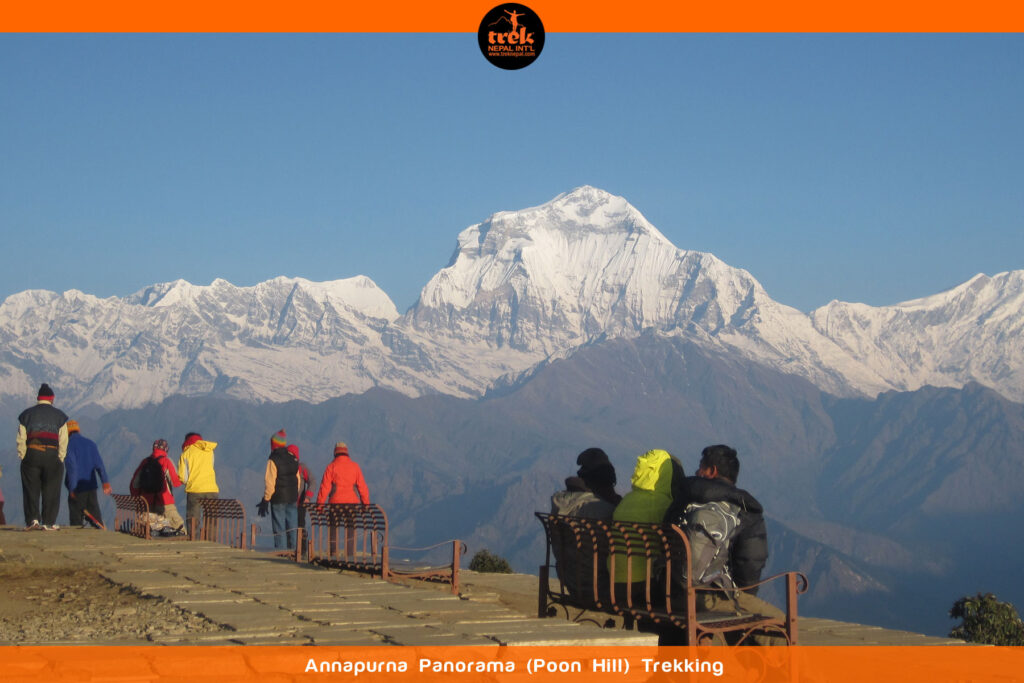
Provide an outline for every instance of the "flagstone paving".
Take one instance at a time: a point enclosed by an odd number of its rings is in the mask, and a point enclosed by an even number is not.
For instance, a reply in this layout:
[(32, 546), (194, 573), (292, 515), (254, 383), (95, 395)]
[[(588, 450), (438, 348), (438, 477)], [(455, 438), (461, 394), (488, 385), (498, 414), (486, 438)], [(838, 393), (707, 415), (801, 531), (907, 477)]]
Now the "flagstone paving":
[[(377, 579), (303, 564), (266, 554), (234, 549), (208, 542), (156, 539), (148, 541), (119, 533), (72, 529), (56, 532), (25, 532), (8, 528), (0, 532), (0, 550), (4, 558), (49, 565), (58, 560), (72, 565), (93, 567), (111, 583), (128, 588), (142, 597), (159, 598), (220, 625), (224, 630), (200, 633), (149, 635), (155, 644), (391, 645), (655, 645), (652, 634), (606, 628), (589, 621), (575, 623), (562, 618), (536, 619), (536, 576), (463, 573), (461, 596), (452, 596), (444, 586), (392, 584)], [(802, 645), (898, 644), (903, 645), (960, 644), (952, 640), (835, 621), (802, 617), (799, 624)]]

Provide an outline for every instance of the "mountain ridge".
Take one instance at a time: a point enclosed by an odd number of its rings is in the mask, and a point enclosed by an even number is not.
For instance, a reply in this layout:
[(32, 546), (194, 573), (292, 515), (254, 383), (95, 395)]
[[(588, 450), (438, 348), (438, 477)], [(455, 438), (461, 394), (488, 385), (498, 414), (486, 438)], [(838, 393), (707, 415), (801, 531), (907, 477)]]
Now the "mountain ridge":
[(946, 292), (881, 308), (835, 301), (807, 314), (773, 300), (751, 274), (708, 253), (677, 248), (628, 201), (592, 186), (583, 186), (530, 209), (498, 212), (459, 233), (451, 260), (426, 283), (417, 302), (401, 315), (387, 294), (364, 275), (324, 283), (281, 276), (244, 288), (218, 278), (205, 287), (182, 280), (149, 285), (126, 297), (99, 298), (76, 290), (61, 293), (27, 289), (0, 302), (0, 375), (5, 395), (27, 396), (44, 380), (56, 386), (66, 406), (131, 407), (174, 395), (226, 395), (256, 402), (297, 399), (318, 401), (379, 386), (414, 396), (436, 393), (476, 398), (529, 377), (537, 368), (597, 341), (651, 333), (681, 337), (807, 379), (835, 396), (873, 396), (886, 391), (981, 382), (1017, 402), (1024, 399), (1024, 270), (976, 277)]

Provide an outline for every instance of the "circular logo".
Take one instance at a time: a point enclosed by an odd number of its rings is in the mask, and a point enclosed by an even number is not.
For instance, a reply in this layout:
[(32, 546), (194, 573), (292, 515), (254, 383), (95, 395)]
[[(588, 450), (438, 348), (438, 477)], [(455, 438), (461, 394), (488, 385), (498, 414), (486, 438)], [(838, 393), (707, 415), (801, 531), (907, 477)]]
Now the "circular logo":
[(482, 53), (491, 64), (503, 69), (512, 70), (524, 68), (534, 62), (542, 51), (545, 39), (544, 28), (539, 16), (532, 10), (524, 5), (513, 3), (505, 3), (495, 7), (486, 14), (481, 22), (478, 33), (478, 42)]

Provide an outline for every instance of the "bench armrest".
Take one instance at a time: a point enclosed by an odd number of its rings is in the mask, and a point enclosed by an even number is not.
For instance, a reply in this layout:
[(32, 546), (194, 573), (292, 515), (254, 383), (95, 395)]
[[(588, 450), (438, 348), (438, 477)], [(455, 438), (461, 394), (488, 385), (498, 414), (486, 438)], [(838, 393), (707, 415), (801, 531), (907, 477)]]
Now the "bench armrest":
[[(797, 594), (803, 594), (808, 590), (809, 584), (808, 580), (802, 572), (793, 571), (789, 571), (773, 575), (748, 586), (737, 586), (735, 589), (746, 592), (753, 588), (756, 588), (775, 580), (781, 579), (785, 579), (791, 575), (795, 577)], [(714, 587), (698, 587), (698, 590), (719, 590)]]

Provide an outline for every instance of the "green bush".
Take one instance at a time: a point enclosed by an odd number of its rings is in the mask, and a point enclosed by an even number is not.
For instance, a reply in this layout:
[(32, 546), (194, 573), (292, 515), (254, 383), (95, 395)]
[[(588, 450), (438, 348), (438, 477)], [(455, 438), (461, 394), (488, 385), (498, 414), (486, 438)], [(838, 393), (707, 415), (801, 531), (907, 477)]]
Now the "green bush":
[(486, 549), (482, 549), (474, 555), (469, 565), (470, 570), (483, 573), (513, 573), (508, 561), (502, 557), (491, 553)]
[(1012, 604), (1001, 602), (991, 593), (985, 594), (978, 593), (975, 597), (964, 597), (955, 602), (949, 613), (951, 618), (964, 620), (950, 631), (950, 637), (962, 639), (969, 642), (996, 645), (1004, 645), (1017, 646), (1024, 645), (1024, 624)]

